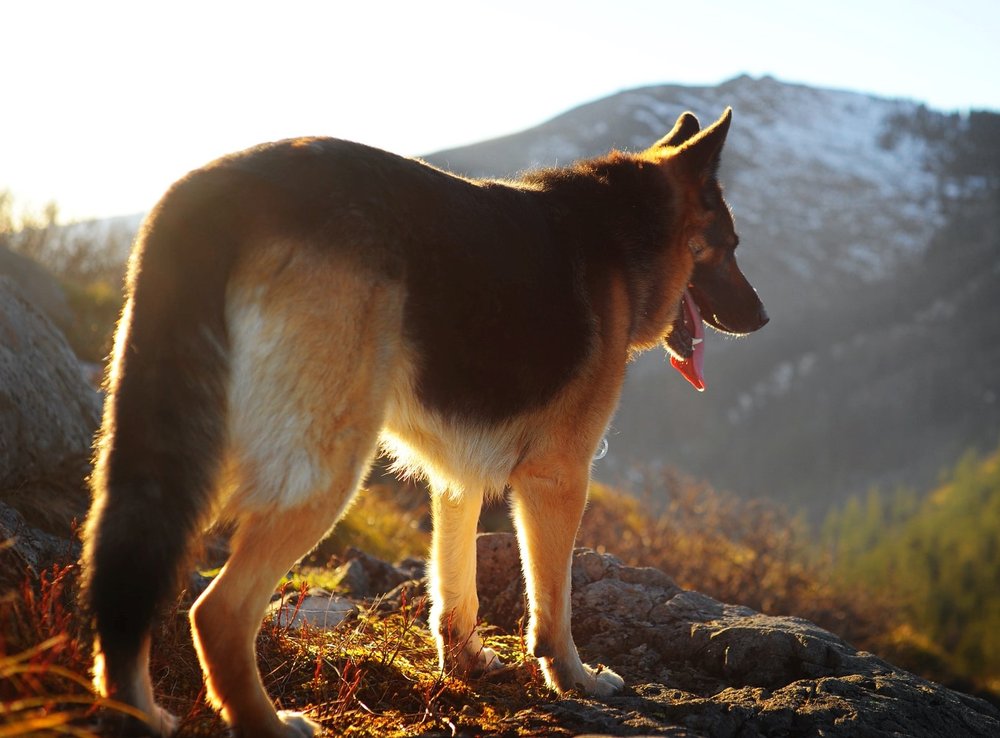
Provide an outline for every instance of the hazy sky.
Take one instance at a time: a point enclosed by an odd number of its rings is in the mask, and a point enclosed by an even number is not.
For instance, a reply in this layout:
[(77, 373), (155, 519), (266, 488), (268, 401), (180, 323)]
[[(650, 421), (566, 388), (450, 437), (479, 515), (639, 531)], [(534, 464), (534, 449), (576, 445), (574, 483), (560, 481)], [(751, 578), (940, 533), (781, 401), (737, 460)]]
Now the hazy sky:
[(102, 216), (147, 210), (172, 180), (218, 155), (269, 139), (308, 134), (333, 135), (413, 155), (524, 129), (589, 100), (635, 86), (660, 83), (714, 84), (742, 73), (918, 100), (938, 109), (1000, 108), (1000, 0), (841, 0), (820, 3), (803, 0), (724, 0), (720, 2), (629, 0), (565, 2), (530, 1), (276, 2), (201, 0), (194, 2), (0, 0), (0, 189), (11, 189), (19, 202), (38, 206), (54, 198), (66, 217)]

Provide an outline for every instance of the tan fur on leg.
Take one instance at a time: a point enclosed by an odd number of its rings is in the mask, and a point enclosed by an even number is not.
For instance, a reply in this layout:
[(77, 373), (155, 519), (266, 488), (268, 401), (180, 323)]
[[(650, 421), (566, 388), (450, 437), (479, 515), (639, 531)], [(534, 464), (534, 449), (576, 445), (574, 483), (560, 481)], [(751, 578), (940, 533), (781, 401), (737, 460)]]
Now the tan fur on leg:
[(195, 642), (205, 675), (209, 700), (231, 725), (238, 726), (242, 736), (307, 736), (319, 734), (319, 727), (301, 717), (277, 715), (261, 682), (256, 666), (254, 643), (264, 613), (277, 582), (323, 535), (335, 521), (343, 505), (345, 494), (329, 496), (295, 509), (250, 515), (240, 523), (230, 559), (217, 578), (192, 607), (191, 619)]
[(588, 477), (586, 473), (559, 473), (558, 466), (552, 465), (553, 475), (537, 476), (522, 470), (514, 484), (514, 516), (523, 564), (529, 608), (528, 648), (539, 660), (549, 686), (560, 693), (573, 689), (599, 697), (606, 697), (620, 690), (625, 683), (618, 675), (607, 669), (597, 670), (582, 663), (572, 637), (570, 594), (572, 549), (586, 500)]
[(455, 494), (437, 491), (432, 492), (433, 537), (429, 573), (432, 602), (430, 624), (438, 645), (439, 660), (442, 670), (454, 669), (463, 674), (474, 674), (499, 668), (503, 665), (493, 650), (485, 647), (475, 629), (478, 612), (478, 598), (476, 590), (476, 531), (483, 498), (482, 490)]
[(293, 245), (276, 244), (242, 266), (231, 285), (227, 305), (233, 348), (229, 422), (225, 514), (238, 522), (230, 561), (191, 609), (191, 620), (211, 702), (243, 736), (310, 736), (318, 733), (318, 727), (301, 716), (276, 713), (262, 685), (256, 668), (254, 641), (271, 594), (281, 577), (332, 527), (348, 505), (373, 456), (391, 382), (398, 343), (399, 291), (366, 275), (338, 268)]

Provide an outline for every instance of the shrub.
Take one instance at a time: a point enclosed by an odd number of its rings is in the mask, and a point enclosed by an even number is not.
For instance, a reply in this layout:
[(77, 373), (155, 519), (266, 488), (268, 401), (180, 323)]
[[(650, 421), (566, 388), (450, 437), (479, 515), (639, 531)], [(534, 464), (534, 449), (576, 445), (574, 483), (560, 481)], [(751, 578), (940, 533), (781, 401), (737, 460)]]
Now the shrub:
[[(593, 485), (590, 504), (582, 522), (577, 544), (616, 554), (628, 565), (656, 567), (671, 575), (680, 586), (701, 591), (721, 601), (744, 605), (768, 614), (793, 615), (806, 618), (854, 642), (864, 642), (877, 630), (886, 610), (877, 597), (845, 596), (833, 583), (827, 561), (815, 553), (807, 525), (767, 500), (742, 500), (713, 490), (709, 484), (688, 479), (670, 469), (654, 476), (640, 497), (631, 497), (597, 484)], [(608, 531), (615, 531), (613, 540), (608, 538)]]

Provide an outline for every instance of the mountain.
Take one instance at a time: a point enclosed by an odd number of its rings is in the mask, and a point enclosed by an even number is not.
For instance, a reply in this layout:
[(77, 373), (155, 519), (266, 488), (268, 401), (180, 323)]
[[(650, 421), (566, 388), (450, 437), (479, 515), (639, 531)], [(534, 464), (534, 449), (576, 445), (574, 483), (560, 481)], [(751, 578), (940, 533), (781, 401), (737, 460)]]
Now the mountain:
[(832, 504), (873, 485), (927, 487), (968, 447), (993, 448), (1000, 437), (1000, 138), (1000, 116), (987, 111), (962, 115), (931, 110), (918, 103), (742, 76), (714, 87), (659, 86), (627, 91), (582, 106), (528, 131), (427, 156), (430, 163), (471, 176), (509, 176), (527, 168), (567, 163), (615, 148), (644, 149), (669, 130), (679, 113), (690, 109), (706, 124), (731, 105), (735, 111), (720, 173), (741, 234), (740, 264), (766, 303), (772, 322), (760, 332), (739, 342), (712, 333), (706, 349), (707, 392), (695, 394), (655, 351), (632, 365), (620, 407), (609, 431), (610, 452), (594, 466), (597, 478), (641, 488), (650, 470), (666, 463), (740, 495), (777, 497), (818, 514)]

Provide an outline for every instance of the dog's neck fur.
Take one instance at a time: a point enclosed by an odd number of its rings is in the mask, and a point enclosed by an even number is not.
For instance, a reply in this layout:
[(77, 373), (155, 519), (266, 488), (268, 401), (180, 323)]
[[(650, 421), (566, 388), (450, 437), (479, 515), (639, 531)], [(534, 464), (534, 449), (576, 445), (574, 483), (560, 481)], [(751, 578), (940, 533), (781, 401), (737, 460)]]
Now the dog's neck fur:
[(601, 274), (587, 274), (588, 278), (606, 282), (620, 273), (627, 288), (631, 312), (629, 352), (635, 354), (656, 345), (669, 330), (678, 304), (690, 274), (676, 274), (664, 290), (662, 275), (668, 273), (667, 264), (672, 253), (681, 248), (686, 255), (685, 224), (677, 224), (677, 220), (684, 217), (679, 183), (667, 173), (662, 163), (650, 161), (641, 155), (613, 152), (605, 156), (581, 162), (569, 168), (537, 171), (526, 175), (523, 183), (541, 191), (554, 232), (558, 238), (569, 240), (583, 252), (583, 262), (600, 270)]

